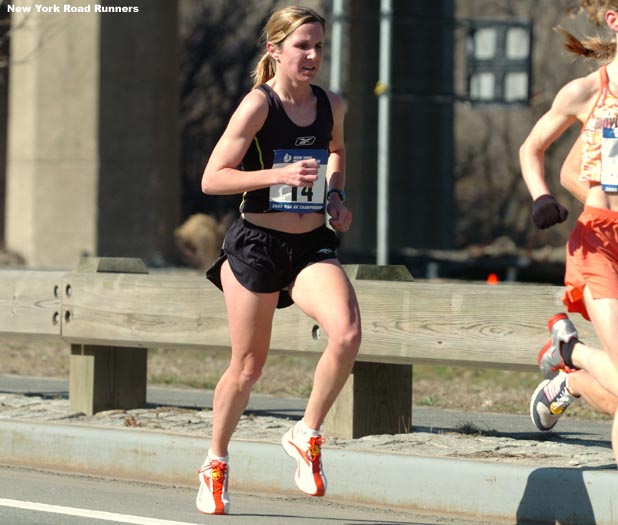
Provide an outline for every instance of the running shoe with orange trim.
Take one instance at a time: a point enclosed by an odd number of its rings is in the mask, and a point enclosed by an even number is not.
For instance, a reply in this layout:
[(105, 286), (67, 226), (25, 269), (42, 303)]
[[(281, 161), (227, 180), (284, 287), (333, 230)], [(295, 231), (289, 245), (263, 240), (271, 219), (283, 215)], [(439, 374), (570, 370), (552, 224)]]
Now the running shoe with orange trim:
[(196, 505), (199, 511), (206, 514), (229, 514), (229, 498), (227, 490), (229, 469), (228, 464), (217, 460), (207, 460), (198, 472), (200, 481), (200, 487), (196, 499)]
[(288, 455), (297, 461), (297, 469), (295, 475), (295, 482), (299, 489), (305, 493), (312, 496), (323, 496), (326, 491), (327, 481), (322, 467), (321, 456), (321, 445), (326, 441), (320, 436), (309, 436), (298, 433), (294, 425), (282, 438), (282, 444), (284, 449)]
[(548, 329), (550, 333), (550, 338), (538, 354), (538, 363), (542, 373), (548, 379), (554, 378), (561, 369), (567, 372), (571, 372), (577, 369), (568, 367), (563, 360), (560, 347), (562, 343), (567, 343), (573, 338), (578, 338), (576, 329), (565, 313), (561, 313), (553, 316), (548, 322)]

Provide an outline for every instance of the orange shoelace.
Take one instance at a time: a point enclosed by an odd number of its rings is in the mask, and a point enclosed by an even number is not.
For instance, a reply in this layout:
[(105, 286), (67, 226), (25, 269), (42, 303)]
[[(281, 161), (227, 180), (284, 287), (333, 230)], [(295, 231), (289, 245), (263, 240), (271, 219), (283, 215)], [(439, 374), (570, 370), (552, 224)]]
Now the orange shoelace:
[(320, 436), (310, 437), (309, 443), (309, 447), (307, 452), (307, 456), (310, 461), (315, 464), (317, 460), (318, 463), (320, 458), (321, 452), (321, 445), (325, 443), (326, 440)]
[(208, 464), (199, 469), (199, 474), (207, 473), (207, 475), (212, 481), (211, 491), (214, 493), (222, 493), (224, 489), (225, 478), (228, 466), (227, 464), (217, 460), (211, 460)]

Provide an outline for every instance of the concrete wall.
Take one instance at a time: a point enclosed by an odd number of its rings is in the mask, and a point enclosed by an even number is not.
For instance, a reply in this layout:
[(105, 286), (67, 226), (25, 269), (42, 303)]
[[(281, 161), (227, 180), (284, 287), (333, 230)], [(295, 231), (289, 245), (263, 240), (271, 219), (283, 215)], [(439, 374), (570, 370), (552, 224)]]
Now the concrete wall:
[(9, 103), (6, 215), (6, 247), (23, 255), (29, 267), (73, 267), (81, 254), (151, 258), (156, 253), (171, 254), (172, 231), (177, 223), (178, 197), (177, 68), (177, 33), (176, 2), (171, 0), (161, 4), (142, 0), (131, 2), (138, 13), (95, 13), (93, 2), (75, 1), (70, 4), (91, 11), (82, 13), (37, 13), (33, 2), (19, 0), (13, 6), (32, 9), (30, 13), (12, 13), (11, 64)]

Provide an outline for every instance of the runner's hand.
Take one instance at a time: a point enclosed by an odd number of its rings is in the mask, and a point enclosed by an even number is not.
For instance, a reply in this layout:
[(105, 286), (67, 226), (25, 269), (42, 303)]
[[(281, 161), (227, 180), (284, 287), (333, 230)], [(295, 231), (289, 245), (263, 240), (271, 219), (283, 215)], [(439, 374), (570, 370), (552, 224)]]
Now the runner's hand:
[(346, 232), (348, 231), (352, 221), (352, 214), (337, 197), (328, 200), (327, 209), (328, 215), (330, 216), (329, 223), (336, 231), (342, 232)]
[(318, 171), (319, 165), (315, 159), (306, 159), (288, 165), (282, 168), (282, 179), (281, 183), (294, 187), (312, 187), (318, 176)]
[(538, 229), (546, 229), (554, 225), (565, 221), (568, 216), (568, 210), (563, 206), (551, 195), (546, 194), (539, 197), (534, 201), (531, 216), (532, 221)]

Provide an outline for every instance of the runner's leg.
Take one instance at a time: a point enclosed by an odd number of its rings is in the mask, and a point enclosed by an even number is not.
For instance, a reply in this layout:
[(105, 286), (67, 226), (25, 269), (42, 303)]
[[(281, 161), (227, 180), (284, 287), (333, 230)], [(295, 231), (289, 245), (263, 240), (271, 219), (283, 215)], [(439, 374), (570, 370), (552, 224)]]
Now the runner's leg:
[(304, 417), (305, 424), (312, 429), (319, 429), (326, 415), (349, 376), (361, 343), (361, 324), (359, 307), (354, 290), (345, 272), (336, 260), (332, 259), (309, 265), (300, 272), (290, 289), (290, 293), (297, 306), (314, 319), (328, 338), (328, 343), (316, 367), (313, 387), (307, 405)]
[(252, 387), (259, 378), (268, 353), (274, 313), (278, 298), (278, 292), (270, 294), (255, 293), (243, 287), (236, 279), (226, 261), (220, 270), (227, 310), (231, 347), (230, 364), (220, 379), (215, 389), (213, 404), (213, 424), (211, 450), (215, 455), (223, 457), (227, 455), (229, 442), (239, 420), (247, 405)]
[[(572, 361), (575, 366), (587, 371), (606, 389), (616, 397), (618, 393), (618, 299), (594, 299), (587, 285), (584, 291), (584, 299), (587, 310), (601, 343), (603, 350), (593, 348), (582, 343), (575, 344), (572, 355)], [(618, 410), (614, 415), (614, 420), (612, 430), (612, 446), (616, 460), (618, 461)]]
[(584, 343), (577, 343), (574, 347), (572, 355), (572, 362), (578, 368), (588, 371), (603, 387), (618, 397), (618, 299), (593, 299), (588, 287), (583, 290), (586, 307), (598, 337), (601, 343), (602, 349), (594, 348)]
[(613, 416), (618, 408), (618, 398), (600, 385), (596, 379), (585, 370), (580, 370), (569, 374), (567, 379), (568, 389), (570, 393), (583, 399), (594, 409), (599, 412)]

